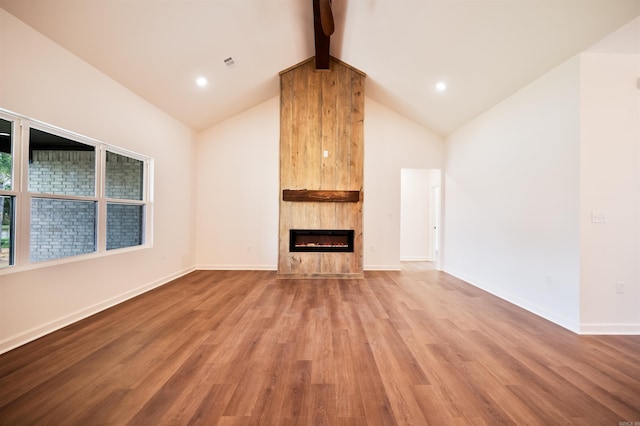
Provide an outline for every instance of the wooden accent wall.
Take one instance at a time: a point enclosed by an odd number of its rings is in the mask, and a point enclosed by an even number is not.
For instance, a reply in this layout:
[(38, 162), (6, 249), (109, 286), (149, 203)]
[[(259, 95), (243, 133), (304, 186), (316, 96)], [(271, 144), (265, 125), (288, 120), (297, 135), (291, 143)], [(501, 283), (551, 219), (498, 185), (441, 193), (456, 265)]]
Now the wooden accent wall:
[[(281, 90), (280, 157), (280, 203), (278, 276), (282, 278), (329, 277), (363, 277), (362, 250), (363, 163), (364, 153), (363, 121), (364, 117), (364, 74), (334, 58), (330, 62), (330, 70), (315, 70), (314, 57), (280, 73)], [(350, 229), (354, 231), (354, 253), (289, 253), (289, 229)], [(359, 197), (350, 197), (350, 201), (303, 200), (285, 201), (291, 196), (283, 197), (285, 189), (290, 196), (290, 190), (329, 191), (359, 191)]]

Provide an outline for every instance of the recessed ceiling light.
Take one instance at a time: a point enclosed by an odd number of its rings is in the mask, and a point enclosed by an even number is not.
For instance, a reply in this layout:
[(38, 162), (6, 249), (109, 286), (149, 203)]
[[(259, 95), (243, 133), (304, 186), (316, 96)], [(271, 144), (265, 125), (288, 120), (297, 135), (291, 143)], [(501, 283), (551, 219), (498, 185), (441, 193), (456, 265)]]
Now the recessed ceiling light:
[(447, 88), (447, 84), (441, 81), (435, 85), (436, 90), (440, 92), (444, 92)]
[(208, 82), (206, 78), (201, 76), (196, 79), (196, 83), (199, 87), (203, 87), (207, 85)]

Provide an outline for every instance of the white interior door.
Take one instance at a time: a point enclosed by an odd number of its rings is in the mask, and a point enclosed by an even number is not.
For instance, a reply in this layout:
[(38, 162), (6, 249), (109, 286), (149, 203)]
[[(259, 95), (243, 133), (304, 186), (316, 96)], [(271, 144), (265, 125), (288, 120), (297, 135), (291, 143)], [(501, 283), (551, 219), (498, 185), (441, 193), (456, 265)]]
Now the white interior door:
[(439, 183), (431, 187), (430, 194), (431, 199), (429, 212), (430, 216), (431, 232), (430, 238), (431, 242), (431, 251), (430, 256), (432, 261), (439, 263), (439, 257), (441, 249), (440, 247), (441, 229), (441, 187)]

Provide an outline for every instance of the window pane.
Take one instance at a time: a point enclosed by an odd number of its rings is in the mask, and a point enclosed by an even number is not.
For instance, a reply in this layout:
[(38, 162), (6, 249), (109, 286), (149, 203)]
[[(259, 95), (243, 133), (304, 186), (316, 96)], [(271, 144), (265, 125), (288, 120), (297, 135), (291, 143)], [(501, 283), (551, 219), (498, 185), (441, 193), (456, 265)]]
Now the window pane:
[(12, 122), (0, 118), (0, 190), (12, 190)]
[(95, 196), (95, 147), (81, 143), (59, 136), (35, 129), (30, 129), (29, 168), (29, 191), (35, 192), (64, 195), (89, 196)]
[(109, 203), (107, 206), (107, 250), (142, 245), (143, 241), (144, 207), (140, 205), (133, 205)]
[(1, 219), (0, 234), (0, 269), (12, 265), (13, 265), (14, 245), (14, 211), (13, 207), (14, 203), (14, 197), (4, 196), (0, 196), (0, 209)]
[(109, 198), (120, 199), (139, 200), (143, 200), (143, 181), (144, 163), (142, 161), (125, 156), (110, 152), (107, 152), (106, 159), (106, 196)]
[(33, 198), (31, 205), (31, 217), (30, 258), (32, 262), (36, 262), (89, 253), (96, 251), (96, 202), (38, 198)]

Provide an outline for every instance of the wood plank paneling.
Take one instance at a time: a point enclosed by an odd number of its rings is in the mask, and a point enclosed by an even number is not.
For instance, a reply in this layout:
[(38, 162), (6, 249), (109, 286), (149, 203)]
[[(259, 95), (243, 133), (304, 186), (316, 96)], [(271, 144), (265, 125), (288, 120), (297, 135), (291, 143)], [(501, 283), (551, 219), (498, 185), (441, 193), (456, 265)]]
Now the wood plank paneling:
[[(316, 71), (312, 58), (281, 73), (280, 191), (287, 190), (287, 196), (280, 200), (280, 216), (278, 273), (280, 277), (361, 277), (363, 272), (362, 263), (362, 219), (364, 139), (363, 134), (364, 100), (364, 74), (332, 57), (330, 71)], [(354, 253), (289, 253), (288, 230), (295, 229), (351, 229), (355, 230)], [(308, 202), (289, 202), (303, 190), (308, 190)], [(342, 190), (346, 197), (327, 202), (323, 194), (336, 194)], [(344, 201), (349, 201), (350, 207), (338, 206)]]

